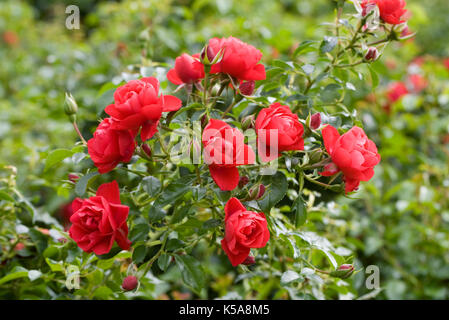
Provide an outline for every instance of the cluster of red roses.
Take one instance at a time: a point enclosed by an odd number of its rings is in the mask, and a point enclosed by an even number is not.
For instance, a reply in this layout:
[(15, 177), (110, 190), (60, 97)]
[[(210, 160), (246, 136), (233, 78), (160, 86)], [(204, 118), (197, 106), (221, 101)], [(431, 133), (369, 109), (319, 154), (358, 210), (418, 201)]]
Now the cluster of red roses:
[[(109, 172), (121, 162), (129, 162), (136, 147), (136, 137), (139, 132), (143, 142), (151, 138), (158, 130), (158, 124), (163, 112), (176, 111), (182, 106), (181, 100), (173, 96), (159, 94), (159, 82), (154, 77), (131, 81), (117, 89), (114, 95), (114, 104), (109, 105), (105, 111), (110, 117), (102, 121), (88, 143), (88, 152), (100, 173)], [(176, 85), (199, 85), (207, 71), (211, 74), (222, 74), (230, 78), (235, 89), (251, 94), (255, 86), (254, 81), (265, 79), (265, 68), (260, 62), (262, 52), (234, 37), (221, 39), (211, 39), (203, 52), (204, 56), (183, 54), (175, 60), (175, 68), (168, 71), (167, 78)], [(73, 202), (72, 225), (68, 233), (84, 251), (102, 254), (109, 252), (115, 240), (122, 249), (129, 250), (127, 219), (129, 208), (120, 203), (118, 183), (114, 181), (99, 188), (96, 196), (85, 200), (77, 199)], [(330, 176), (342, 171), (347, 193), (357, 189), (360, 181), (368, 181), (374, 174), (373, 168), (381, 161), (376, 146), (365, 134), (361, 128), (355, 127), (341, 136), (334, 127), (327, 125), (322, 130), (324, 144), (330, 158), (321, 175)], [(205, 150), (204, 157), (212, 178), (222, 190), (234, 190), (239, 184), (239, 173), (237, 166), (255, 163), (255, 154), (251, 147), (245, 144), (243, 134), (222, 120), (210, 119), (203, 131), (202, 142)], [(277, 158), (283, 151), (304, 150), (304, 128), (297, 115), (292, 112), (288, 106), (274, 103), (259, 112), (255, 122), (255, 127), (258, 138), (258, 154), (262, 161), (270, 161)], [(225, 236), (221, 244), (233, 266), (248, 262), (250, 249), (264, 247), (270, 237), (264, 213), (250, 212), (235, 198), (231, 198), (225, 206)], [(320, 123), (319, 115), (312, 120), (311, 129), (319, 129)]]

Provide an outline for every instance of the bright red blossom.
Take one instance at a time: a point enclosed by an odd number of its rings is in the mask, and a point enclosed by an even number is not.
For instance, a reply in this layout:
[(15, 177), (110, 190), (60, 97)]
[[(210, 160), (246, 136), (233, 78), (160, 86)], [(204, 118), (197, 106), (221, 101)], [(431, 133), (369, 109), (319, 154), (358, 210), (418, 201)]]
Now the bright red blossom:
[(427, 79), (422, 76), (418, 74), (413, 74), (408, 77), (408, 81), (414, 93), (418, 93), (427, 88), (428, 84), (428, 83)]
[(393, 103), (399, 100), (400, 98), (409, 93), (409, 92), (405, 84), (401, 82), (395, 82), (389, 86), (387, 93), (387, 97), (389, 101)]
[(325, 166), (324, 171), (320, 173), (324, 176), (330, 176), (335, 174), (340, 171), (343, 173), (343, 179), (345, 182), (345, 192), (347, 193), (358, 189), (360, 181), (368, 181), (374, 176), (374, 167), (379, 163), (381, 158), (373, 141), (369, 140), (362, 128), (355, 126), (344, 134), (340, 136), (336, 128), (328, 124), (322, 131), (323, 140), (326, 150), (332, 159), (332, 163)]
[(134, 138), (136, 136), (129, 130), (117, 130), (113, 129), (115, 122), (112, 118), (106, 118), (100, 123), (95, 132), (93, 137), (88, 142), (88, 152), (91, 158), (98, 170), (101, 174), (109, 172), (117, 166), (121, 161), (126, 163), (130, 161), (134, 152), (136, 145)]
[(223, 121), (214, 119), (211, 119), (203, 131), (202, 140), (204, 148), (204, 154), (205, 162), (209, 165), (209, 169), (212, 177), (221, 190), (227, 191), (235, 189), (238, 185), (239, 181), (239, 174), (237, 166), (251, 164), (255, 162), (255, 155), (251, 147), (245, 144), (243, 134), (237, 129), (232, 127)]
[(213, 65), (211, 69), (211, 73), (224, 73), (240, 80), (264, 80), (266, 77), (264, 64), (259, 63), (262, 57), (262, 53), (254, 47), (245, 43), (238, 39), (233, 37), (227, 38), (214, 38), (209, 40), (208, 49), (210, 47), (211, 55), (215, 56), (223, 48), (223, 56), (220, 62)]
[(167, 77), (169, 81), (176, 85), (186, 84), (190, 84), (199, 81), (204, 78), (205, 74), (203, 64), (198, 60), (199, 55), (198, 54), (191, 56), (185, 53), (175, 59), (175, 67), (167, 72)]
[(72, 224), (69, 230), (69, 235), (78, 245), (83, 250), (88, 253), (93, 252), (98, 255), (109, 253), (115, 240), (122, 250), (129, 250), (131, 243), (128, 239), (128, 227), (126, 222), (128, 215), (129, 207), (121, 204), (119, 187), (116, 181), (113, 182), (101, 185), (97, 191), (96, 196), (85, 199), (76, 198), (73, 202), (72, 206), (74, 213), (69, 220)]
[(176, 111), (180, 108), (182, 104), (181, 100), (176, 97), (169, 95), (159, 95), (159, 81), (153, 77), (148, 77), (130, 81), (126, 84), (117, 88), (114, 94), (114, 103), (106, 107), (105, 112), (115, 120), (113, 128), (120, 130), (133, 130), (137, 131), (141, 127), (141, 137), (143, 141), (150, 139), (157, 131), (157, 126), (162, 115), (162, 112)]
[[(256, 121), (255, 126), (258, 137), (258, 151), (259, 155), (263, 161), (270, 161), (279, 157), (282, 151), (299, 150), (304, 150), (304, 142), (303, 137), (304, 129), (296, 114), (292, 113), (289, 107), (278, 103), (274, 103), (268, 108), (262, 109), (258, 115)], [(277, 138), (277, 142), (272, 140), (273, 136)]]
[(385, 22), (389, 24), (396, 25), (405, 22), (404, 16), (407, 11), (405, 8), (406, 4), (406, 0), (363, 0), (361, 4), (362, 9), (366, 10), (368, 5), (375, 4), (378, 6), (381, 19)]
[(263, 248), (269, 240), (270, 234), (267, 226), (267, 222), (264, 213), (248, 211), (237, 198), (231, 198), (225, 206), (225, 234), (224, 238), (221, 242), (223, 249), (227, 255), (232, 265), (236, 266), (246, 261), (249, 255), (251, 248)]

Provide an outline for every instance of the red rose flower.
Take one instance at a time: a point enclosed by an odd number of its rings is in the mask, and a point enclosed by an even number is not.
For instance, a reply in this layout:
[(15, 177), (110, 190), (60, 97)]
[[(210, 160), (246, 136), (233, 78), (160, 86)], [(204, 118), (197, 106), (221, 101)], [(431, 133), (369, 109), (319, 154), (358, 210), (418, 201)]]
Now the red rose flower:
[(264, 213), (248, 211), (237, 198), (231, 198), (227, 203), (225, 207), (225, 234), (224, 238), (221, 242), (223, 249), (227, 255), (232, 265), (236, 266), (242, 263), (248, 258), (251, 248), (263, 248), (269, 240), (270, 234), (267, 226), (267, 222)]
[(254, 47), (245, 43), (238, 39), (233, 37), (227, 38), (216, 38), (210, 39), (208, 47), (210, 50), (213, 57), (222, 49), (224, 50), (222, 60), (211, 67), (211, 73), (225, 73), (240, 80), (264, 80), (266, 77), (264, 65), (259, 63), (262, 57), (262, 53)]
[(292, 150), (304, 150), (304, 142), (303, 137), (304, 129), (296, 114), (292, 113), (289, 107), (278, 103), (273, 103), (269, 108), (265, 108), (261, 110), (257, 117), (255, 126), (258, 137), (258, 153), (262, 160), (267, 162), (275, 159), (280, 156), (280, 152)]
[(191, 56), (185, 53), (175, 59), (175, 67), (167, 72), (167, 77), (169, 81), (176, 85), (186, 84), (190, 84), (198, 81), (204, 78), (205, 74), (203, 65), (198, 59), (199, 55), (198, 54)]
[(447, 67), (445, 68), (449, 70), (449, 58), (446, 58), (444, 61), (444, 66)]
[(405, 0), (363, 0), (361, 4), (363, 9), (365, 10), (369, 4), (377, 4), (379, 11), (380, 16), (383, 21), (389, 24), (397, 25), (405, 22), (405, 19), (402, 19), (404, 15), (407, 11), (405, 8), (406, 4)]
[(109, 172), (117, 166), (121, 161), (126, 163), (130, 161), (134, 152), (136, 145), (134, 134), (129, 130), (115, 130), (113, 129), (115, 122), (112, 118), (106, 118), (100, 123), (95, 132), (93, 137), (88, 142), (88, 152), (91, 158), (98, 170), (101, 174)]
[(129, 250), (131, 243), (128, 239), (128, 227), (126, 222), (129, 211), (129, 207), (121, 204), (120, 199), (120, 191), (117, 181), (113, 182), (101, 185), (97, 191), (96, 196), (85, 199), (76, 198), (72, 204), (74, 213), (70, 219), (72, 225), (69, 230), (69, 235), (77, 244), (80, 248), (86, 252), (93, 252), (98, 255), (107, 254), (111, 249), (115, 240), (122, 250)]
[(357, 190), (360, 181), (368, 181), (374, 176), (374, 168), (380, 161), (380, 155), (378, 154), (376, 145), (368, 138), (363, 130), (356, 126), (344, 134), (340, 136), (336, 128), (328, 124), (322, 131), (323, 139), (326, 150), (332, 159), (332, 163), (326, 166), (321, 174), (324, 176), (330, 176), (335, 174), (340, 171), (344, 174), (343, 179), (345, 182), (345, 189), (346, 193)]
[(387, 93), (387, 97), (389, 101), (393, 103), (395, 102), (405, 95), (409, 93), (409, 92), (405, 84), (401, 82), (395, 82), (389, 86)]
[(425, 89), (427, 87), (428, 83), (427, 79), (422, 76), (418, 74), (413, 74), (408, 77), (408, 82), (414, 93), (418, 93)]
[(227, 191), (235, 189), (238, 185), (239, 181), (239, 174), (237, 166), (241, 165), (252, 164), (255, 160), (255, 155), (251, 147), (245, 144), (243, 134), (237, 129), (230, 126), (221, 120), (211, 119), (205, 128), (202, 137), (202, 141), (204, 148), (204, 152), (205, 162), (209, 165), (209, 169), (212, 177), (221, 190)]
[(105, 112), (115, 120), (113, 128), (120, 130), (137, 130), (142, 126), (141, 137), (144, 142), (149, 139), (158, 131), (157, 126), (163, 112), (175, 111), (179, 109), (182, 104), (181, 100), (176, 97), (169, 95), (159, 95), (159, 81), (153, 77), (148, 77), (137, 80), (133, 80), (122, 86), (117, 89), (114, 94), (114, 103), (106, 107)]

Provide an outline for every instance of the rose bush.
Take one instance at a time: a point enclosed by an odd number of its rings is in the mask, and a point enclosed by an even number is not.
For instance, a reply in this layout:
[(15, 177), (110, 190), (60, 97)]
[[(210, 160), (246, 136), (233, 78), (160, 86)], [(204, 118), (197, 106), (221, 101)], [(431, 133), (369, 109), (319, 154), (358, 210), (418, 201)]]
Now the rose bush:
[[(72, 87), (70, 82), (47, 89), (44, 104), (54, 105), (54, 90), (72, 90), (79, 106), (74, 125), (82, 136), (74, 147), (68, 149), (70, 130), (38, 152), (37, 177), (25, 187), (24, 177), (5, 167), (1, 182), (2, 233), (1, 295), (6, 297), (95, 298), (270, 298), (314, 299), (359, 297), (364, 292), (360, 270), (379, 258), (389, 281), (398, 281), (394, 258), (402, 256), (406, 234), (416, 241), (394, 212), (409, 215), (405, 200), (416, 214), (421, 211), (434, 215), (438, 208), (429, 203), (427, 189), (408, 190), (417, 178), (422, 186), (430, 189), (425, 173), (416, 176), (399, 150), (419, 150), (420, 155), (410, 151), (413, 168), (430, 164), (418, 159), (443, 151), (428, 150), (419, 138), (427, 134), (421, 123), (411, 122), (410, 116), (422, 108), (437, 106), (429, 115), (435, 131), (442, 127), (433, 114), (444, 102), (444, 95), (436, 99), (434, 76), (444, 74), (444, 63), (438, 73), (425, 72), (426, 64), (410, 67), (410, 77), (401, 69), (387, 77), (405, 83), (391, 101), (385, 91), (391, 81), (377, 76), (387, 72), (383, 62), (394, 57), (397, 66), (406, 61), (401, 55), (415, 50), (397, 50), (393, 55), (384, 46), (409, 35), (403, 23), (407, 18), (402, 1), (376, 1), (374, 9), (358, 16), (349, 4), (334, 2), (337, 16), (324, 28), (302, 28), (304, 20), (317, 27), (317, 18), (327, 6), (311, 5), (315, 14), (296, 16), (287, 32), (261, 28), (258, 35), (237, 23), (229, 30), (220, 29), (221, 23), (209, 23), (206, 30), (185, 22), (184, 28), (174, 27), (179, 16), (167, 14), (164, 3), (155, 3), (150, 15), (158, 26), (169, 25), (168, 34), (151, 27), (140, 34), (131, 33), (140, 28), (123, 28), (114, 52), (93, 61), (81, 57), (84, 51), (77, 51), (69, 73), (59, 70), (54, 74), (69, 74), (76, 71), (84, 90)], [(139, 15), (125, 11), (129, 2), (103, 7), (108, 17), (106, 36), (123, 23), (112, 12), (137, 23)], [(6, 86), (7, 94), (26, 94), (30, 101), (40, 100), (24, 75), (22, 82), (14, 81)], [(59, 216), (61, 198), (71, 203), (74, 196), (84, 200), (75, 200), (74, 232), (65, 232), (62, 223), (74, 213), (63, 209), (65, 219)], [(50, 45), (37, 74), (45, 80), (53, 63), (60, 66), (60, 55)], [(81, 288), (73, 290), (64, 285), (72, 267), (79, 267)], [(121, 197), (109, 197), (101, 189), (117, 180)], [(271, 144), (279, 147), (271, 162), (264, 161), (263, 154)], [(400, 280), (415, 288), (421, 270)], [(402, 238), (393, 246), (379, 244), (386, 229), (389, 239)], [(220, 12), (221, 19), (243, 11), (249, 5), (241, 3), (238, 11)], [(80, 69), (80, 65), (91, 65), (92, 70), (107, 69), (103, 76)], [(276, 141), (263, 139), (262, 130), (278, 133)], [(199, 7), (177, 12), (203, 17)], [(417, 245), (431, 258), (425, 239)], [(429, 275), (429, 285), (439, 282), (437, 272)], [(19, 31), (15, 48), (27, 42)], [(379, 106), (388, 103), (391, 107), (390, 118)], [(396, 191), (387, 189), (389, 179), (396, 181)], [(135, 65), (117, 67), (117, 58)], [(208, 40), (206, 35), (236, 35)], [(435, 248), (444, 249), (444, 241), (433, 241)], [(63, 110), (58, 104), (48, 118)], [(295, 42), (313, 34), (313, 41)], [(388, 288), (380, 296), (399, 292)], [(204, 11), (214, 10), (215, 3), (206, 5)], [(420, 194), (416, 199), (407, 199), (406, 194)], [(366, 90), (375, 94), (363, 100)], [(414, 266), (411, 260), (404, 260), (407, 266)], [(285, 12), (295, 12), (294, 8), (286, 7)], [(133, 44), (138, 37), (142, 47)], [(43, 276), (35, 279), (37, 269)], [(388, 219), (397, 219), (394, 227)], [(400, 45), (412, 46), (409, 40)], [(263, 26), (272, 22), (262, 19)]]

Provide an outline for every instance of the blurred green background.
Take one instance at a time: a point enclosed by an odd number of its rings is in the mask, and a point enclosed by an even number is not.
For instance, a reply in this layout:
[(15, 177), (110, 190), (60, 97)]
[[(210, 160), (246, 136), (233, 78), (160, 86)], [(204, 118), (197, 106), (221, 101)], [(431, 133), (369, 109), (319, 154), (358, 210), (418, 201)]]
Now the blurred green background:
[[(56, 148), (73, 146), (77, 137), (63, 111), (64, 93), (69, 90), (76, 98), (80, 106), (79, 116), (82, 133), (89, 138), (104, 107), (104, 84), (132, 79), (137, 74), (144, 76), (156, 72), (162, 76), (181, 52), (198, 53), (209, 38), (235, 36), (259, 48), (263, 53), (263, 62), (268, 65), (274, 59), (289, 59), (296, 45), (305, 40), (320, 40), (327, 31), (323, 23), (334, 19), (333, 0), (241, 0), (87, 1), (1, 0), (0, 8), (0, 165), (15, 165), (18, 170), (18, 188), (42, 211), (54, 215), (70, 198), (70, 191), (60, 186), (67, 175), (67, 167), (61, 166), (49, 172), (43, 172), (45, 156)], [(449, 279), (449, 169), (447, 137), (449, 130), (449, 75), (440, 61), (449, 55), (449, 5), (447, 0), (408, 0), (407, 8), (412, 12), (408, 27), (418, 35), (412, 40), (390, 46), (374, 67), (380, 75), (380, 86), (374, 91), (364, 83), (357, 83), (358, 90), (350, 97), (349, 106), (357, 110), (366, 130), (378, 146), (383, 159), (372, 182), (366, 184), (354, 199), (340, 198), (328, 204), (328, 214), (332, 227), (322, 231), (331, 239), (336, 239), (354, 251), (359, 267), (372, 264), (380, 266), (382, 291), (376, 298), (399, 299), (447, 299)], [(426, 62), (420, 69), (430, 83), (428, 90), (419, 95), (408, 96), (395, 104), (393, 113), (387, 114), (382, 110), (385, 89), (393, 80), (404, 80), (413, 60), (418, 57), (425, 57)], [(70, 30), (65, 27), (66, 7), (70, 4), (78, 5), (81, 11), (81, 30)], [(359, 272), (352, 283), (354, 292), (360, 295), (368, 292), (364, 285), (364, 272)], [(164, 80), (161, 86), (175, 89)]]

